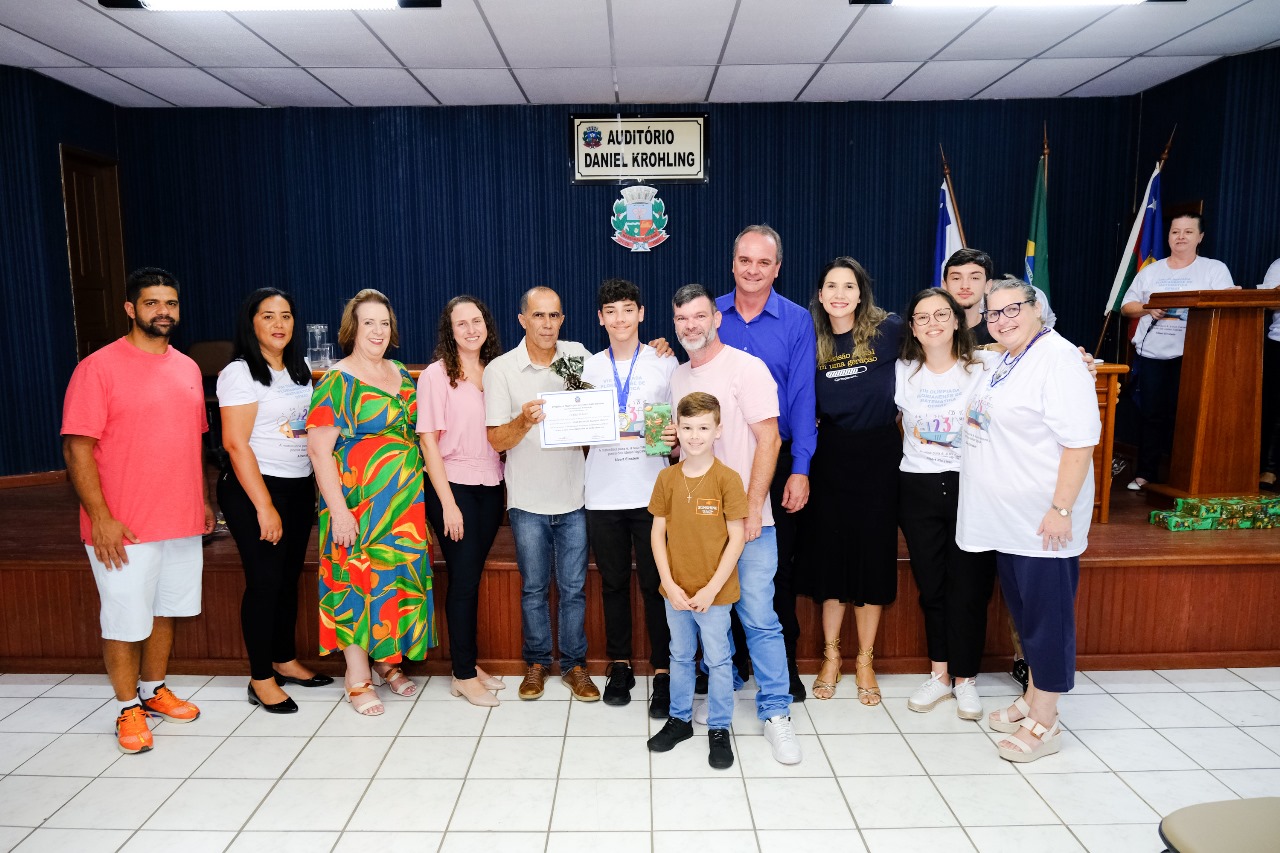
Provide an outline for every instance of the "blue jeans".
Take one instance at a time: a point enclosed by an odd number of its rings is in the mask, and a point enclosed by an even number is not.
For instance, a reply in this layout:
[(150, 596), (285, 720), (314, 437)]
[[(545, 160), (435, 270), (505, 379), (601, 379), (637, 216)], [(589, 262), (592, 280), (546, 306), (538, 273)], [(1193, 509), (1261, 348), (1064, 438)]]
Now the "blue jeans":
[(740, 599), (734, 606), (745, 633), (753, 669), (759, 690), (757, 697), (757, 715), (762, 722), (775, 716), (788, 714), (791, 701), (790, 684), (785, 648), (780, 621), (774, 610), (774, 578), (777, 568), (776, 532), (772, 526), (766, 526), (757, 540), (746, 543), (738, 564)]
[(548, 600), (551, 578), (554, 573), (559, 598), (558, 617), (560, 661), (562, 672), (586, 664), (587, 643), (585, 631), (585, 586), (587, 562), (587, 533), (585, 508), (558, 515), (544, 515), (511, 508), (508, 514), (515, 542), (517, 561), (522, 580), (521, 604), (523, 641), (522, 656), (526, 663), (550, 666), (552, 649), (551, 628)]
[(687, 722), (691, 721), (695, 676), (694, 659), (701, 635), (704, 664), (709, 671), (708, 692), (709, 711), (707, 724), (709, 728), (729, 728), (732, 720), (734, 704), (732, 676), (729, 605), (712, 606), (705, 613), (675, 610), (667, 600), (665, 604), (666, 619), (671, 633), (670, 652), (670, 716)]

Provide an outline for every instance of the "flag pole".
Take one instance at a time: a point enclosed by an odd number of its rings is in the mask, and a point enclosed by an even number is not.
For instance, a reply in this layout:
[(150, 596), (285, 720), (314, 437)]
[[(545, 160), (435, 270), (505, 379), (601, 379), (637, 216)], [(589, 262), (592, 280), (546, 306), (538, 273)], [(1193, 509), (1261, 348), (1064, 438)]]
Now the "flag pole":
[[(1176, 133), (1177, 123), (1173, 127), (1169, 138), (1158, 160), (1157, 167), (1157, 171), (1162, 171), (1164, 165), (1168, 158), (1171, 148), (1172, 142)], [(1101, 350), (1113, 311), (1109, 306), (1104, 316), (1104, 321), (1097, 344), (1094, 350), (1095, 353)], [(1127, 250), (1132, 251), (1131, 245)]]
[(949, 166), (943, 149), (940, 142), (939, 147), (944, 173), (944, 180), (947, 186), (952, 203), (955, 208), (957, 230), (959, 231), (962, 247), (967, 247), (967, 241), (964, 230), (959, 211), (960, 207), (952, 184)]

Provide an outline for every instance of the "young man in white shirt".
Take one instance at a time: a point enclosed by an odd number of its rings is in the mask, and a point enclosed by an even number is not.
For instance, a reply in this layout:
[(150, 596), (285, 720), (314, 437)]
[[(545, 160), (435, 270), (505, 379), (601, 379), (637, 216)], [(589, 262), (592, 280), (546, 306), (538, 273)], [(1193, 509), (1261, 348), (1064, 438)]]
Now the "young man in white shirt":
[(679, 364), (674, 357), (660, 357), (653, 348), (640, 342), (639, 325), (644, 319), (643, 299), (635, 283), (621, 279), (608, 279), (598, 290), (598, 320), (609, 336), (609, 346), (585, 361), (582, 379), (597, 388), (616, 388), (620, 437), (616, 444), (592, 446), (586, 461), (585, 490), (588, 536), (601, 579), (608, 664), (603, 700), (608, 705), (627, 705), (635, 680), (632, 664), (631, 571), (633, 549), (650, 645), (650, 663), (655, 672), (649, 710), (651, 718), (666, 720), (670, 712), (670, 638), (651, 541), (652, 517), (647, 509), (657, 476), (668, 464), (667, 456), (646, 455), (643, 435), (646, 406), (671, 400), (670, 376)]
[(1219, 261), (1200, 257), (1197, 250), (1204, 237), (1200, 213), (1175, 216), (1170, 225), (1168, 239), (1171, 252), (1169, 257), (1148, 265), (1138, 272), (1122, 300), (1122, 315), (1127, 318), (1141, 318), (1132, 341), (1136, 350), (1134, 369), (1141, 391), (1138, 404), (1140, 414), (1139, 445), (1135, 476), (1127, 488), (1136, 491), (1159, 477), (1160, 459), (1170, 451), (1177, 408), (1181, 363), (1187, 326), (1187, 309), (1147, 309), (1143, 307), (1152, 294), (1161, 292), (1236, 289), (1226, 266)]

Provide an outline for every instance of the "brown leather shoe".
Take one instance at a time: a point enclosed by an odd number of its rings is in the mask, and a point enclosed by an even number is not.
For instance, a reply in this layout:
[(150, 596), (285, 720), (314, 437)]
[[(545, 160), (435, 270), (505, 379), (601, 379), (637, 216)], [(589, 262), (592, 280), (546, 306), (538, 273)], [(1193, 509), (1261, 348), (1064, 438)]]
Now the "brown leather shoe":
[(540, 698), (544, 692), (544, 686), (548, 673), (547, 668), (540, 664), (530, 664), (527, 669), (525, 676), (518, 689), (518, 697), (523, 700), (534, 700)]
[(587, 702), (592, 702), (600, 700), (601, 694), (583, 666), (575, 666), (568, 672), (562, 675), (562, 681), (569, 689), (574, 699)]

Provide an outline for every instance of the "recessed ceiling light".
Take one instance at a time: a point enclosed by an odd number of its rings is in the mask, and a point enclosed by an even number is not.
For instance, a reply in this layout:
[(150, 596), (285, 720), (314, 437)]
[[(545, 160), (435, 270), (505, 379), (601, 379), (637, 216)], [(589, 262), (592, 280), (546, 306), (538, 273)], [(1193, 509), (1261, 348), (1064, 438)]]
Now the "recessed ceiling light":
[(158, 12), (201, 12), (218, 11), (231, 12), (254, 11), (323, 11), (346, 10), (390, 10), (401, 8), (440, 7), (442, 0), (98, 0), (100, 6), (115, 9), (142, 9)]
[(1133, 5), (1148, 2), (1148, 0), (890, 0), (889, 5), (904, 7), (950, 7), (954, 8), (969, 7), (990, 7), (997, 6), (1042, 8), (1088, 6), (1110, 6)]

